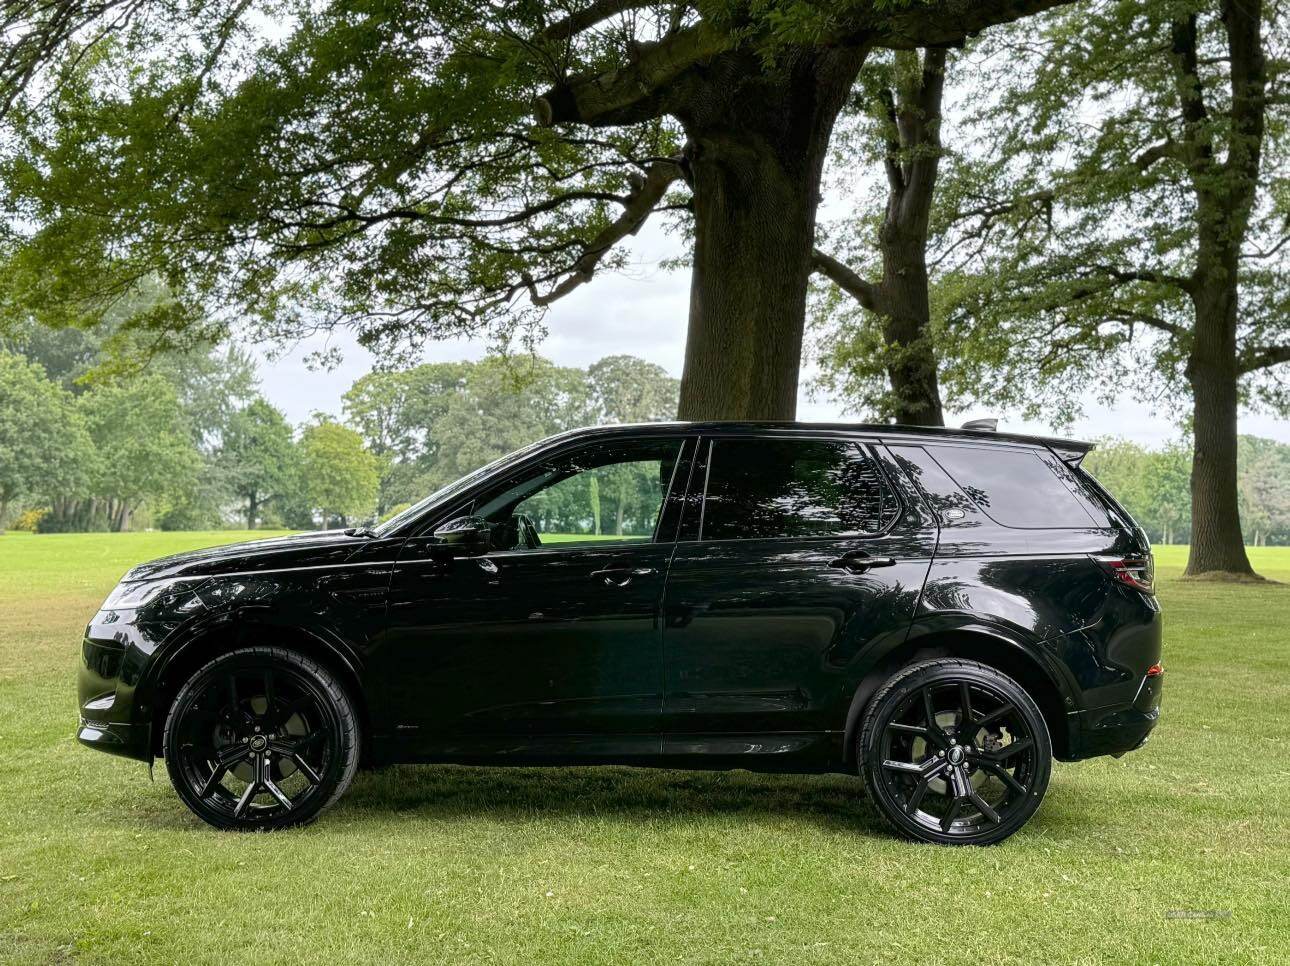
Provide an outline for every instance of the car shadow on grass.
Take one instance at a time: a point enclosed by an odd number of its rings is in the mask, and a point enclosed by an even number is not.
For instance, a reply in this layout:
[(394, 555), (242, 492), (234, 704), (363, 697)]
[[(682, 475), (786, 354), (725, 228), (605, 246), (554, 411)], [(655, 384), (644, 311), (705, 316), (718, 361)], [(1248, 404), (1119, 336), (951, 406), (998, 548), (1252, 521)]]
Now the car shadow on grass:
[[(689, 822), (733, 816), (772, 822), (805, 822), (831, 830), (899, 840), (868, 799), (861, 778), (851, 775), (768, 774), (745, 771), (699, 771), (609, 766), (544, 768), (441, 765), (401, 765), (361, 774), (335, 811), (342, 814), (408, 814), (422, 817), (485, 816), (498, 821), (530, 822), (539, 817), (614, 817), (633, 822)], [(1097, 802), (1073, 788), (1062, 788), (1059, 801), (1048, 801), (1019, 834), (1039, 834), (1050, 840), (1084, 837), (1096, 823)]]
[[(808, 823), (824, 829), (887, 839), (898, 838), (869, 802), (858, 776), (836, 775), (766, 774), (743, 771), (698, 771), (610, 766), (547, 767), (436, 765), (400, 765), (360, 773), (345, 796), (320, 819), (322, 828), (334, 817), (352, 823), (394, 817), (417, 819), (484, 818), (521, 825), (545, 818), (616, 818), (628, 823), (687, 823), (736, 817), (772, 823)], [(156, 794), (122, 801), (125, 810), (112, 812), (159, 829), (198, 828), (202, 824), (173, 796), (159, 761)], [(1059, 809), (1050, 802), (1028, 824), (1022, 835), (1037, 833), (1058, 839), (1088, 833), (1078, 816), (1086, 812), (1077, 801), (1065, 801)]]
[(744, 771), (707, 772), (609, 766), (545, 768), (405, 765), (362, 774), (337, 808), (347, 811), (412, 812), (425, 816), (486, 815), (497, 820), (527, 822), (536, 816), (617, 816), (632, 820), (692, 820), (696, 817), (747, 816), (808, 821), (837, 828), (886, 834), (885, 825), (866, 799), (860, 778), (841, 775), (758, 774)]

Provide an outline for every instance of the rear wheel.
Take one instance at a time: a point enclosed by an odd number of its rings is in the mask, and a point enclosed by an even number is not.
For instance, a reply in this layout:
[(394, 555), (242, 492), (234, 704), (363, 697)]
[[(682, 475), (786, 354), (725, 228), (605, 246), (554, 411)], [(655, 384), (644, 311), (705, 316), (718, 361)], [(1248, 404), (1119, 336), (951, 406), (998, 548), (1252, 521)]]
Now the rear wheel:
[(1024, 825), (1041, 803), (1051, 774), (1052, 749), (1046, 724), (1034, 700), (1019, 684), (995, 669), (970, 660), (940, 659), (914, 665), (897, 673), (872, 699), (861, 724), (857, 755), (870, 796), (886, 819), (901, 833), (913, 839), (941, 844), (991, 844), (1005, 839)]
[(201, 668), (179, 691), (170, 710), (164, 733), (164, 756), (173, 787), (188, 807), (208, 824), (225, 829), (273, 829), (306, 824), (347, 790), (357, 768), (359, 741), (356, 713), (346, 691), (328, 670), (302, 654), (281, 648), (255, 647), (227, 653)]

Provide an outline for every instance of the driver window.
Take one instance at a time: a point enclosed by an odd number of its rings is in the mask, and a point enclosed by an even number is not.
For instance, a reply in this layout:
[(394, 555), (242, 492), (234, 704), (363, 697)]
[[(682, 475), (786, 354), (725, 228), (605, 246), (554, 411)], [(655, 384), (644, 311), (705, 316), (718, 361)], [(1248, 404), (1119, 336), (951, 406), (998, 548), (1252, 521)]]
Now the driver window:
[(494, 550), (517, 550), (547, 548), (551, 546), (651, 542), (682, 443), (678, 440), (637, 440), (596, 444), (556, 458), (540, 466), (487, 501), (476, 511), (493, 525), (492, 545)]

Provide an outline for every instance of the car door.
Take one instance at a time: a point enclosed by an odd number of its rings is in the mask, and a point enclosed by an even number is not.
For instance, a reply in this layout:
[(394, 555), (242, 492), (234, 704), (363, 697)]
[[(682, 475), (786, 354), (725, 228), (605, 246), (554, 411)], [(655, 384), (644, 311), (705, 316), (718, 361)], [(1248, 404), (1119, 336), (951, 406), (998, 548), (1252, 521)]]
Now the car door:
[(935, 549), (936, 526), (913, 501), (900, 496), (891, 481), (894, 468), (880, 449), (845, 438), (719, 436), (701, 441), (693, 468), (690, 501), (669, 575), (665, 604), (665, 751), (672, 755), (724, 753), (738, 754), (804, 751), (842, 729), (858, 654), (904, 639)]
[[(465, 510), (486, 520), (493, 529), (492, 546), (476, 556), (452, 556), (433, 534), (409, 539), (395, 567), (383, 664), (394, 682), (390, 695), (404, 740), (427, 755), (513, 754), (540, 757), (658, 755), (662, 690), (660, 599), (674, 542), (676, 512), (671, 515), (671, 533), (662, 533), (661, 520), (685, 442), (681, 437), (655, 437), (588, 443), (552, 456), (479, 494)], [(524, 542), (528, 525), (536, 532), (536, 545)]]

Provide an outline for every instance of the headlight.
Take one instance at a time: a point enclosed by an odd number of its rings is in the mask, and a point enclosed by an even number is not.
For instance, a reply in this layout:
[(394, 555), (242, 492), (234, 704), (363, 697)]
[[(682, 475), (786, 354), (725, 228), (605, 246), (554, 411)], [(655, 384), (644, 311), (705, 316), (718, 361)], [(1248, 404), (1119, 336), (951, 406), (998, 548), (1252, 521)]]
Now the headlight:
[(104, 611), (137, 609), (165, 594), (171, 594), (194, 589), (205, 582), (210, 578), (173, 578), (132, 582), (123, 582), (117, 585), (104, 602), (100, 609)]

